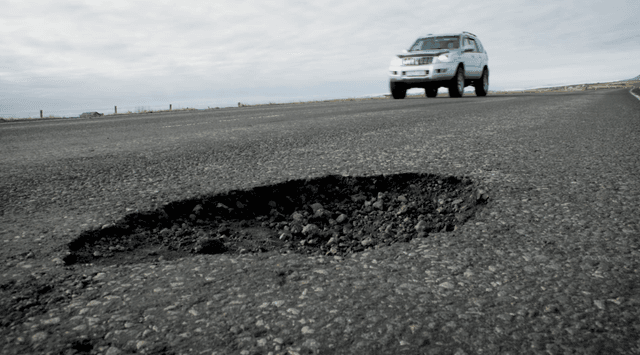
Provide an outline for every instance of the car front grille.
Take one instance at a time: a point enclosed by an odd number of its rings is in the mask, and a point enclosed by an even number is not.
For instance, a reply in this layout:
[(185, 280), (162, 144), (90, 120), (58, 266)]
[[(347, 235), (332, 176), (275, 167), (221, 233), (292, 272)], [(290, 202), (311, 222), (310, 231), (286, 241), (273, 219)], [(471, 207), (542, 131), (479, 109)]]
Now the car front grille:
[(421, 65), (432, 64), (433, 60), (433, 56), (429, 56), (425, 57), (417, 57), (403, 58), (403, 65)]

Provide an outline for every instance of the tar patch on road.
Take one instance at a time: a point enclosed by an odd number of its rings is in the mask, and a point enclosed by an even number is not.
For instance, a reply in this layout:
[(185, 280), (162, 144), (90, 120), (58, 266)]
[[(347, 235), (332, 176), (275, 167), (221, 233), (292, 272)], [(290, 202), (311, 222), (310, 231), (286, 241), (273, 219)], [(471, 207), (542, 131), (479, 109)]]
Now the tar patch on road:
[(428, 237), (428, 233), (451, 231), (468, 221), (487, 200), (487, 195), (466, 178), (446, 177), (429, 174), (403, 174), (363, 177), (328, 176), (314, 179), (294, 180), (274, 185), (257, 187), (249, 190), (238, 190), (170, 203), (156, 210), (128, 215), (118, 222), (105, 228), (85, 231), (68, 244), (69, 254), (63, 259), (67, 265), (79, 263), (122, 264), (167, 260), (196, 254), (286, 252), (342, 256), (417, 238)]

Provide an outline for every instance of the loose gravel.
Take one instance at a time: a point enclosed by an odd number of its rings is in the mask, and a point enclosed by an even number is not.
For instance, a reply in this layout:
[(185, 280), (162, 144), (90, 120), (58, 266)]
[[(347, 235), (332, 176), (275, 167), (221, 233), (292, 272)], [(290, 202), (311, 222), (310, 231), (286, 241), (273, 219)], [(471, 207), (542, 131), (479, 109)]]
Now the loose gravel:
[(116, 223), (85, 232), (69, 243), (70, 253), (63, 259), (67, 265), (78, 263), (123, 264), (173, 259), (191, 254), (252, 253), (270, 251), (344, 255), (425, 237), (431, 232), (452, 231), (463, 225), (488, 198), (484, 191), (475, 189), (470, 180), (424, 174), (401, 174), (392, 176), (350, 177), (334, 176), (312, 179), (292, 181), (280, 184), (173, 202), (153, 211), (131, 214)]

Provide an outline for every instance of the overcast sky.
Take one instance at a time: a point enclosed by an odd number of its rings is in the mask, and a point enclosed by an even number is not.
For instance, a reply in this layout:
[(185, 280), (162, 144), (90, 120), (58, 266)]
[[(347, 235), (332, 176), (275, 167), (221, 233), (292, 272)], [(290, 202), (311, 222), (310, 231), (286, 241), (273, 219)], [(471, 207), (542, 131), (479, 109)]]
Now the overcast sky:
[(489, 55), (490, 89), (510, 89), (628, 79), (640, 74), (640, 0), (521, 1), (513, 0), (459, 1), (323, 1), (305, 2), (289, 0), (269, 1), (167, 1), (3, 0), (0, 15), (0, 117), (37, 117), (41, 108), (46, 115), (76, 115), (85, 111), (113, 112), (113, 106), (118, 104), (119, 112), (141, 108), (195, 107), (200, 108), (257, 103), (301, 101), (389, 93), (387, 71), (391, 57), (409, 47), (417, 37), (428, 33), (470, 31), (478, 35)]

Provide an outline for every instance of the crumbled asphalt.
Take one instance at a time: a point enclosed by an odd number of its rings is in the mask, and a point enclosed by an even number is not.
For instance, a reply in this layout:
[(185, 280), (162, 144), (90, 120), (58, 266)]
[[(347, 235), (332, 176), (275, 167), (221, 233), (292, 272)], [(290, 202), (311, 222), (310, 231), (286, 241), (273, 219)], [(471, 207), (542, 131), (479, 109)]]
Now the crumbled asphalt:
[(300, 180), (217, 195), (209, 195), (183, 201), (176, 201), (153, 211), (129, 214), (115, 224), (84, 232), (69, 243), (69, 254), (64, 257), (65, 264), (87, 263), (120, 264), (167, 260), (194, 254), (249, 253), (273, 251), (309, 254), (346, 256), (350, 254), (399, 242), (408, 242), (415, 238), (424, 238), (431, 232), (452, 231), (461, 226), (487, 201), (487, 196), (468, 180), (425, 174), (399, 174), (386, 176), (356, 177), (329, 176), (321, 178)]

